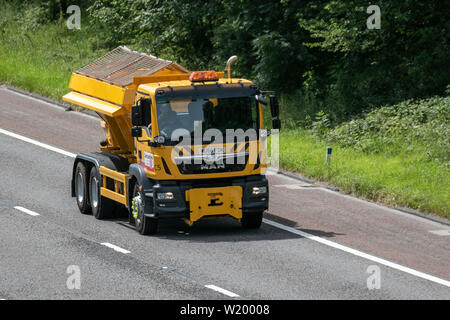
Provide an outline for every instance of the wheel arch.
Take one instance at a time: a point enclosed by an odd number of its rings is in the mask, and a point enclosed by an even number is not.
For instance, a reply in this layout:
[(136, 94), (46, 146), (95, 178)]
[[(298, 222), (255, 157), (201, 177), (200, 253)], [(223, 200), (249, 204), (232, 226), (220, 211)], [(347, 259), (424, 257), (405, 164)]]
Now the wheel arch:
[(94, 152), (90, 153), (81, 153), (77, 155), (74, 161), (72, 173), (71, 186), (71, 194), (73, 198), (75, 195), (75, 174), (76, 168), (79, 162), (82, 162), (86, 167), (86, 172), (88, 176), (86, 178), (89, 182), (89, 175), (92, 168), (94, 166), (99, 170), (99, 166), (103, 166), (113, 170), (124, 172), (124, 171), (128, 171), (129, 164), (127, 159), (119, 156), (115, 154), (104, 152)]
[[(131, 184), (135, 181), (142, 187), (144, 191), (152, 190), (153, 188), (154, 182), (147, 177), (144, 168), (138, 164), (132, 164), (129, 166), (129, 170), (130, 178), (127, 183), (127, 189), (129, 190), (128, 195), (128, 203), (131, 204), (132, 200), (132, 189), (130, 189), (134, 186)], [(149, 197), (144, 197), (145, 201), (145, 204), (147, 208), (151, 205), (151, 203), (148, 198)]]

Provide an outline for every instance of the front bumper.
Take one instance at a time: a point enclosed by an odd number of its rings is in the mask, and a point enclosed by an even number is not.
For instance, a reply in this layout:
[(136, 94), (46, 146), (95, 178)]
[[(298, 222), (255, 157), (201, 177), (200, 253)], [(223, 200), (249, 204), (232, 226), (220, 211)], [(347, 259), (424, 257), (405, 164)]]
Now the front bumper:
[[(157, 181), (152, 190), (143, 190), (146, 197), (153, 197), (153, 201), (145, 201), (149, 204), (152, 203), (152, 207), (146, 205), (144, 214), (163, 219), (168, 218), (187, 218), (189, 221), (194, 214), (191, 211), (191, 205), (189, 199), (189, 194), (199, 194), (196, 192), (188, 192), (194, 189), (200, 189), (217, 188), (226, 192), (226, 187), (240, 187), (242, 190), (241, 217), (243, 213), (260, 212), (268, 209), (269, 196), (268, 185), (268, 181), (264, 175), (252, 175), (254, 176), (241, 177), (237, 178), (179, 181)], [(172, 200), (158, 200), (156, 194), (170, 192), (174, 195)], [(256, 195), (252, 193), (253, 187), (260, 187), (267, 186), (267, 193)], [(239, 217), (234, 209), (226, 214), (236, 217)], [(206, 216), (217, 215), (217, 213), (201, 215)], [(223, 210), (218, 210), (219, 214), (224, 214)], [(198, 217), (198, 213), (194, 215)]]

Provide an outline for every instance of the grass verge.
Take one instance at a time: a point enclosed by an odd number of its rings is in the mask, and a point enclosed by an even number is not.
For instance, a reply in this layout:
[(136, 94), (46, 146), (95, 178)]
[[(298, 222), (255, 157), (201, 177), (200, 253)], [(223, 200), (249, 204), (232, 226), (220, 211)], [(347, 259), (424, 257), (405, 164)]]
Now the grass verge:
[[(431, 161), (423, 161), (420, 153), (414, 157), (414, 153), (389, 155), (385, 153), (369, 154), (350, 147), (343, 147), (336, 144), (328, 144), (315, 138), (308, 130), (299, 129), (295, 130), (286, 130), (280, 134), (280, 167), (295, 172), (299, 172), (308, 177), (328, 182), (338, 187), (343, 191), (357, 196), (391, 206), (397, 205), (432, 213), (445, 217), (450, 219), (450, 177), (449, 170)], [(328, 166), (325, 161), (326, 149), (329, 145), (333, 148), (331, 161)]]
[(81, 30), (69, 30), (63, 22), (55, 24), (39, 24), (38, 8), (30, 7), (23, 8), (20, 15), (16, 14), (17, 5), (4, 3), (0, 15), (0, 82), (8, 84), (61, 101), (62, 96), (69, 91), (68, 88), (71, 72), (76, 69), (87, 64), (106, 51), (95, 47), (96, 36), (86, 23)]

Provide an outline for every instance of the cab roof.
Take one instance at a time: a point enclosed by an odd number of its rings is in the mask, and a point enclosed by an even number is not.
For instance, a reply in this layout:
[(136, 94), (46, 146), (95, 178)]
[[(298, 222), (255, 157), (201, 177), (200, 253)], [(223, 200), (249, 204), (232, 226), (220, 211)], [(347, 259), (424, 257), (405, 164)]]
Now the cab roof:
[(234, 78), (230, 79), (222, 78), (217, 81), (212, 81), (192, 82), (188, 80), (163, 81), (157, 82), (146, 83), (139, 85), (137, 91), (155, 95), (157, 91), (161, 89), (170, 88), (180, 88), (178, 89), (187, 88), (196, 88), (198, 89), (206, 86), (209, 87), (215, 86), (224, 88), (227, 87), (231, 88), (234, 87), (244, 87), (257, 86), (252, 82), (246, 79)]

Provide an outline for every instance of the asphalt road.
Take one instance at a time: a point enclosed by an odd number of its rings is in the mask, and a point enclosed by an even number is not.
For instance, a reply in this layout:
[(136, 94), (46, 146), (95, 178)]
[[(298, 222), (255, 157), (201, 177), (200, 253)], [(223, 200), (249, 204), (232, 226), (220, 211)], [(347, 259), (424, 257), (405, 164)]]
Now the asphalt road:
[[(5, 89), (0, 90), (0, 299), (295, 299), (450, 299), (450, 239), (448, 226), (363, 201), (277, 174), (269, 176), (271, 193), (270, 206), (260, 230), (243, 230), (239, 223), (231, 219), (199, 221), (191, 229), (180, 220), (162, 223), (157, 236), (140, 236), (122, 219), (100, 220), (80, 214), (74, 199), (70, 197), (70, 178), (73, 159), (71, 153), (95, 151), (103, 135), (98, 120), (20, 95)], [(80, 288), (69, 289), (67, 284), (71, 265), (80, 270)], [(379, 281), (379, 289), (368, 286), (379, 269)], [(49, 150), (47, 144), (69, 152), (64, 154), (59, 150)]]

